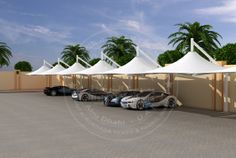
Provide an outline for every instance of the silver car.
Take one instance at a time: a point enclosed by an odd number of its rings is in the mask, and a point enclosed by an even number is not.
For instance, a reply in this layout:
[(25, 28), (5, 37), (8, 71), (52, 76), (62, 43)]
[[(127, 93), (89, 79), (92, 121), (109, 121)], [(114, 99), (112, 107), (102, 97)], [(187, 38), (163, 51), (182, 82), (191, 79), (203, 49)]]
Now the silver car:
[(121, 105), (123, 108), (134, 109), (142, 110), (144, 109), (158, 107), (162, 106), (172, 108), (182, 105), (182, 104), (176, 97), (163, 92), (155, 91), (145, 91), (140, 93), (135, 96), (131, 96), (125, 97), (121, 100)]
[(109, 93), (101, 90), (95, 89), (83, 89), (85, 90), (78, 91), (74, 91), (72, 94), (72, 99), (79, 101), (90, 101), (103, 100), (105, 96), (106, 96), (112, 93)]

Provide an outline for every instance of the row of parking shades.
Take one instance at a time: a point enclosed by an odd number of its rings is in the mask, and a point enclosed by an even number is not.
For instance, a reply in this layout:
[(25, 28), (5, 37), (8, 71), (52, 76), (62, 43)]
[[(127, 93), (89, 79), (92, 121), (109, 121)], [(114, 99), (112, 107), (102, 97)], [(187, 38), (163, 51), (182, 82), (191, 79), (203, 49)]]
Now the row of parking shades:
[[(236, 73), (236, 68), (234, 67), (229, 68), (225, 68), (217, 64), (217, 63), (213, 58), (209, 56), (207, 52), (203, 50), (200, 46), (191, 39), (191, 47), (190, 45), (191, 50), (183, 57), (177, 61), (162, 68), (159, 64), (137, 47), (136, 48), (137, 55), (128, 63), (123, 66), (121, 66), (114, 61), (101, 51), (101, 59), (98, 63), (93, 66), (90, 65), (82, 59), (78, 57), (76, 63), (69, 67), (69, 66), (58, 58), (58, 63), (56, 66), (52, 67), (48, 62), (44, 61), (43, 65), (37, 70), (28, 74), (29, 75), (84, 75), (89, 76), (102, 75), (106, 75), (110, 76), (115, 75), (137, 75), (160, 74), (170, 74), (193, 75), (213, 74), (220, 73), (224, 73), (224, 88), (225, 86), (224, 93), (224, 97), (228, 97), (228, 73)], [(195, 47), (203, 53), (208, 59), (207, 60), (194, 51)], [(79, 60), (87, 65), (87, 69), (79, 63)], [(68, 66), (67, 70), (59, 63), (63, 63)], [(226, 101), (224, 107), (228, 107), (227, 103)], [(131, 104), (129, 100), (127, 104)], [(146, 103), (142, 103), (143, 105)]]

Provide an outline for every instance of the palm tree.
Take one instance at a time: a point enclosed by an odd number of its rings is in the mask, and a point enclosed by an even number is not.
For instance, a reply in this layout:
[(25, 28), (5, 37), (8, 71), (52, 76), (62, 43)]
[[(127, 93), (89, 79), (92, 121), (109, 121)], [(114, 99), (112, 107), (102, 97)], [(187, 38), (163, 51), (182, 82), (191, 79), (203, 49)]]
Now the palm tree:
[(12, 57), (12, 53), (10, 48), (5, 44), (7, 43), (1, 42), (0, 43), (0, 67), (5, 66), (3, 65), (8, 66), (10, 62), (9, 58)]
[(110, 57), (115, 60), (118, 64), (123, 65), (130, 61), (135, 55), (136, 53), (135, 46), (136, 46), (131, 39), (128, 39), (124, 36), (117, 37), (111, 36), (113, 37), (109, 37), (107, 41), (102, 47), (103, 49), (104, 47), (104, 53), (105, 53)]
[[(79, 44), (75, 44), (77, 45), (67, 45), (64, 49), (61, 54), (62, 54), (62, 60), (68, 64), (71, 65), (75, 63), (76, 61), (76, 56), (78, 56), (87, 62), (90, 60), (89, 52), (87, 51), (85, 47), (84, 47)], [(80, 61), (81, 64), (84, 65), (85, 65), (85, 64)]]
[(186, 22), (188, 23), (179, 24), (175, 25), (179, 27), (179, 30), (168, 37), (170, 40), (169, 44), (172, 44), (173, 46), (177, 45), (176, 48), (178, 50), (184, 53), (188, 53), (186, 52), (190, 51), (190, 39), (193, 38), (194, 38), (195, 42), (197, 43), (208, 52), (211, 54), (215, 50), (217, 49), (220, 44), (219, 39), (218, 41), (219, 36), (221, 39), (222, 37), (219, 33), (212, 31), (212, 28), (214, 28), (210, 25), (202, 25), (198, 22), (190, 23)]
[(102, 59), (99, 58), (93, 58), (95, 59), (91, 59), (89, 62), (89, 63), (92, 67), (94, 65)]

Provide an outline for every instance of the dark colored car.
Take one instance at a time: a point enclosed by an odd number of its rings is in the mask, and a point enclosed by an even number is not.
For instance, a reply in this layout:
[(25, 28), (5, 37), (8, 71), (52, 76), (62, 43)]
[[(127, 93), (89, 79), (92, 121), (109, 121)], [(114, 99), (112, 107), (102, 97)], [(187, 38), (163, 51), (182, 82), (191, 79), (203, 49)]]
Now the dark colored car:
[(44, 90), (44, 94), (48, 95), (49, 96), (68, 96), (72, 94), (72, 91), (75, 89), (72, 89), (66, 86), (57, 86), (53, 87), (46, 87)]
[(73, 91), (72, 95), (72, 99), (79, 101), (88, 101), (103, 100), (104, 97), (110, 94), (111, 94), (111, 93), (96, 89), (83, 89), (85, 90)]
[(120, 101), (121, 103), (121, 99), (127, 96), (133, 96), (139, 94), (137, 93), (141, 93), (138, 91), (122, 91), (117, 94), (115, 95), (109, 95), (105, 96), (103, 101), (104, 103), (104, 105), (109, 106), (121, 106)]

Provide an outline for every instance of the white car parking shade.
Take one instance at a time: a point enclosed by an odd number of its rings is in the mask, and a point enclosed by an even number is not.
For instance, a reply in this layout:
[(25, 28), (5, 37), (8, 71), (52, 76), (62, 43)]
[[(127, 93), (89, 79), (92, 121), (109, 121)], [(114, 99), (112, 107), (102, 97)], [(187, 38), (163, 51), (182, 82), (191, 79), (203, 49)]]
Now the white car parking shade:
[(73, 65), (66, 69), (57, 73), (57, 74), (62, 75), (69, 75), (76, 74), (78, 72), (85, 70), (86, 68), (79, 63), (77, 62), (73, 64)]
[(133, 58), (129, 63), (125, 64), (125, 65), (113, 70), (107, 71), (100, 74), (129, 74), (127, 75), (132, 74), (139, 74), (147, 71), (150, 70), (157, 68), (157, 64), (153, 64), (155, 63), (148, 61), (145, 57), (139, 56), (137, 56)]
[(38, 69), (34, 71), (27, 74), (28, 75), (41, 75), (41, 73), (45, 72), (49, 70), (50, 70), (50, 66), (49, 68), (48, 66), (44, 64), (45, 65), (43, 65)]
[(214, 71), (216, 73), (236, 73), (236, 66), (234, 66), (232, 67), (225, 68), (222, 70), (223, 69)]
[(205, 74), (214, 73), (214, 71), (219, 70), (223, 70), (224, 68), (220, 66), (210, 62), (205, 59), (195, 52), (188, 52), (186, 55), (177, 61), (165, 67), (159, 68), (149, 71), (148, 71), (143, 74), (159, 74), (164, 73), (169, 74), (167, 73), (184, 74)]
[(93, 66), (89, 68), (82, 71), (77, 72), (76, 74), (86, 75), (101, 74), (103, 72), (108, 71), (114, 69), (116, 69), (111, 65), (106, 62), (107, 61), (101, 60)]
[(65, 70), (65, 68), (59, 64), (58, 64), (51, 69), (47, 71), (40, 73), (40, 75), (56, 75), (61, 71)]

